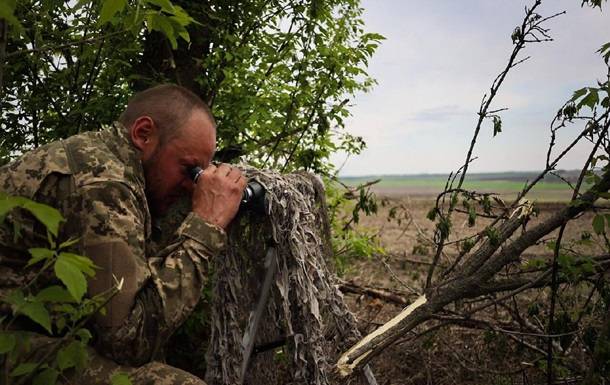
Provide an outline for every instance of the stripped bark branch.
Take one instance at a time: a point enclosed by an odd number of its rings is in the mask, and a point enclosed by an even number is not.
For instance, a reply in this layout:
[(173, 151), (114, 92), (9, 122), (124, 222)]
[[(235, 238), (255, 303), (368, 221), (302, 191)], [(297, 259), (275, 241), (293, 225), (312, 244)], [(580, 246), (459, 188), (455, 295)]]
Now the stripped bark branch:
[(427, 290), (426, 294), (413, 303), (404, 311), (374, 332), (370, 334), (341, 356), (336, 366), (342, 376), (346, 376), (355, 370), (359, 370), (388, 346), (419, 325), (431, 318), (449, 304), (457, 300), (476, 297), (481, 294), (481, 288), (492, 283), (493, 278), (501, 269), (510, 264), (519, 261), (522, 254), (526, 249), (579, 214), (592, 208), (595, 201), (610, 189), (610, 170), (606, 170), (597, 184), (593, 185), (578, 201), (570, 203), (543, 222), (524, 232), (513, 240), (507, 240), (519, 227), (529, 214), (515, 215), (501, 227), (502, 239), (509, 241), (495, 245), (489, 240), (482, 244), (453, 275), (434, 287)]

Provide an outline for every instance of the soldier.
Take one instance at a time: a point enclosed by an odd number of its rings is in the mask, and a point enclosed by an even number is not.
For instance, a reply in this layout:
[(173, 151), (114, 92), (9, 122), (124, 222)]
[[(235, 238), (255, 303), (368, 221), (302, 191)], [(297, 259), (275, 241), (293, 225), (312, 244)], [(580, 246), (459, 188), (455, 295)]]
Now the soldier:
[[(194, 93), (175, 85), (160, 85), (135, 95), (116, 123), (98, 132), (88, 132), (39, 147), (0, 169), (0, 190), (10, 195), (24, 196), (59, 208), (66, 220), (59, 237), (60, 241), (78, 237), (76, 251), (91, 258), (100, 269), (89, 283), (89, 295), (96, 295), (112, 288), (116, 279), (124, 278), (123, 289), (108, 303), (106, 315), (97, 315), (94, 324), (96, 339), (95, 352), (82, 380), (89, 384), (106, 383), (117, 369), (128, 373), (135, 384), (204, 384), (201, 379), (159, 362), (164, 344), (197, 304), (206, 279), (208, 261), (226, 245), (226, 228), (237, 212), (246, 181), (240, 171), (225, 164), (215, 166), (210, 163), (215, 151), (216, 132), (214, 120), (207, 106)], [(40, 229), (24, 220), (22, 239), (15, 244), (8, 230), (0, 230), (0, 287), (5, 291), (24, 283), (23, 271), (28, 248), (40, 246), (36, 239)], [(174, 201), (185, 195), (191, 196), (192, 208), (167, 246), (158, 251), (151, 240), (152, 219), (163, 214)], [(195, 185), (188, 176), (188, 168), (199, 166), (205, 170)]]

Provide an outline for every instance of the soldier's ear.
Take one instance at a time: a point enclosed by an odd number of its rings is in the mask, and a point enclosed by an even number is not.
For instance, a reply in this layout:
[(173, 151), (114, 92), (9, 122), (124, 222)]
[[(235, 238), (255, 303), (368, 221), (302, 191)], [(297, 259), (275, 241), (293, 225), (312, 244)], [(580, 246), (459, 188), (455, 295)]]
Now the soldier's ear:
[(133, 144), (142, 154), (142, 160), (146, 160), (154, 153), (159, 141), (158, 129), (151, 117), (145, 116), (141, 116), (135, 120), (129, 130), (131, 140)]

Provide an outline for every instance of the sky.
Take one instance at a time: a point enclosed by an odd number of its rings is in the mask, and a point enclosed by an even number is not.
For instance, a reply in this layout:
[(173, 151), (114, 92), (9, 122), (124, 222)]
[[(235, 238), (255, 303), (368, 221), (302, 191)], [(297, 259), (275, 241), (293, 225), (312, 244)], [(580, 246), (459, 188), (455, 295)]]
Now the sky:
[[(446, 0), (424, 1), (402, 0), (362, 0), (363, 15), (367, 31), (380, 33), (386, 37), (369, 63), (368, 73), (379, 82), (369, 93), (357, 95), (352, 101), (351, 116), (346, 123), (347, 132), (364, 137), (368, 147), (359, 155), (336, 154), (331, 160), (337, 166), (341, 166), (340, 175), (347, 176), (393, 174), (449, 173), (463, 164), (473, 133), (482, 96), (488, 91), (494, 79), (507, 62), (512, 49), (511, 32), (522, 22), (525, 7), (535, 1), (509, 0)], [(574, 91), (585, 86), (593, 86), (606, 77), (605, 65), (597, 50), (610, 39), (610, 3), (605, 3), (603, 11), (580, 6), (581, 0), (547, 0), (537, 9), (543, 17), (563, 11), (567, 13), (546, 22), (554, 41), (529, 45), (521, 54), (532, 58), (512, 70), (491, 108), (510, 108), (500, 113), (503, 123), (502, 132), (494, 138), (491, 120), (484, 125), (474, 152), (478, 159), (471, 165), (470, 172), (531, 171), (543, 169), (550, 136), (549, 128), (552, 117)], [(583, 144), (565, 158), (557, 168), (576, 169), (585, 161), (589, 147)], [(565, 146), (578, 132), (578, 127), (567, 127), (557, 143)]]

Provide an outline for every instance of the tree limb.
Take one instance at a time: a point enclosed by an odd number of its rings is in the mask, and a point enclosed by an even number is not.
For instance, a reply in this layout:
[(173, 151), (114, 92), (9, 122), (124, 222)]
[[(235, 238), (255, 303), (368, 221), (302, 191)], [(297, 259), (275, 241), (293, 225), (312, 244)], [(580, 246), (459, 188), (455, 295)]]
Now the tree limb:
[[(374, 332), (370, 334), (349, 350), (339, 360), (336, 366), (342, 376), (347, 376), (354, 370), (359, 370), (389, 345), (408, 332), (427, 320), (440, 311), (447, 305), (459, 299), (469, 298), (479, 296), (480, 288), (505, 266), (511, 263), (518, 261), (523, 251), (535, 243), (541, 238), (559, 227), (579, 214), (591, 208), (602, 192), (607, 192), (610, 187), (610, 170), (606, 170), (597, 184), (593, 186), (577, 201), (567, 205), (551, 217), (533, 228), (526, 231), (495, 254), (481, 264), (479, 268), (460, 269), (456, 271), (456, 277), (449, 279), (433, 288), (427, 290), (426, 294), (413, 303), (404, 311)], [(467, 261), (466, 265), (475, 267), (480, 264), (472, 264)], [(481, 248), (492, 248), (485, 243)], [(513, 223), (508, 228), (516, 228)]]

